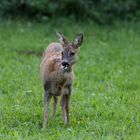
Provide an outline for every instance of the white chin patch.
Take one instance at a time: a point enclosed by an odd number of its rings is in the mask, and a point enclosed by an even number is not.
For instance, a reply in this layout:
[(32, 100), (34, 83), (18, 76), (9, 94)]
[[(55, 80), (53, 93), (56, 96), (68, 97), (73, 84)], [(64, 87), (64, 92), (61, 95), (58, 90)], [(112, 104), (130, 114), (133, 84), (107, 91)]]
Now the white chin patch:
[(61, 64), (61, 69), (66, 70), (68, 69), (68, 66), (62, 66)]
[(63, 68), (66, 70), (69, 68), (66, 66)]

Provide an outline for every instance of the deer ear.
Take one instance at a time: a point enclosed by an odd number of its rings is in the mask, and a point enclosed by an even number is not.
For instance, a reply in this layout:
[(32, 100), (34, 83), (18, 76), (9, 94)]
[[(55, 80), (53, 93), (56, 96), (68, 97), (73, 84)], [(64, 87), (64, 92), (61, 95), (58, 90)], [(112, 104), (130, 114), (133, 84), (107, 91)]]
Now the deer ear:
[(58, 32), (56, 32), (57, 35), (59, 40), (62, 45), (69, 43), (68, 42), (64, 35), (62, 33)]
[(74, 46), (79, 47), (82, 45), (83, 41), (83, 34), (81, 33), (79, 33), (76, 37), (74, 41)]

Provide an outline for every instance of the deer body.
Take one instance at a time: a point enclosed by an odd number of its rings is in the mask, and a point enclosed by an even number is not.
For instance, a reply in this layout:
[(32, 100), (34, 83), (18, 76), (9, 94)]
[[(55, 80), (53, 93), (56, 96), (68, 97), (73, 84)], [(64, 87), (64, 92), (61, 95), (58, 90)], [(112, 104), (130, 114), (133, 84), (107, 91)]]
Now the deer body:
[[(43, 129), (44, 127), (45, 129), (48, 118), (48, 115), (50, 99), (52, 96), (54, 99), (54, 104), (53, 113), (53, 117), (55, 116), (56, 108), (58, 100), (58, 96), (62, 96), (61, 101), (62, 114), (64, 122), (67, 123), (69, 120), (69, 102), (71, 91), (72, 84), (74, 75), (73, 74), (72, 66), (76, 61), (76, 54), (78, 50), (79, 45), (82, 45), (76, 40), (75, 39), (75, 43), (68, 43), (67, 39), (60, 33), (57, 33), (58, 37), (59, 37), (60, 43), (51, 43), (44, 52), (40, 67), (41, 73), (45, 94), (44, 93), (45, 111), (44, 116)], [(82, 43), (83, 35), (81, 34), (79, 34), (76, 39), (79, 39), (80, 43)]]
[(67, 88), (67, 85), (71, 86), (73, 79), (73, 73), (72, 68), (68, 68), (70, 69), (68, 71), (64, 71), (61, 65), (62, 63), (62, 51), (63, 49), (61, 44), (59, 43), (51, 43), (45, 51), (44, 56), (43, 54), (43, 59), (41, 63), (41, 74), (44, 86), (44, 89), (47, 89), (50, 94), (54, 96), (59, 96), (65, 94), (69, 94), (64, 92), (64, 89)]

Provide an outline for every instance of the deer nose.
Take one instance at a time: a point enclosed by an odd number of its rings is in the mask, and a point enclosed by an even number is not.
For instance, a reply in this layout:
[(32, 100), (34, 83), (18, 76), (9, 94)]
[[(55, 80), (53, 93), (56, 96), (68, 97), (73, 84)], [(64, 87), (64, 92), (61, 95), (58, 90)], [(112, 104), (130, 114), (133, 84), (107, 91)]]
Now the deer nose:
[(68, 67), (69, 65), (68, 61), (63, 61), (62, 64), (64, 67)]

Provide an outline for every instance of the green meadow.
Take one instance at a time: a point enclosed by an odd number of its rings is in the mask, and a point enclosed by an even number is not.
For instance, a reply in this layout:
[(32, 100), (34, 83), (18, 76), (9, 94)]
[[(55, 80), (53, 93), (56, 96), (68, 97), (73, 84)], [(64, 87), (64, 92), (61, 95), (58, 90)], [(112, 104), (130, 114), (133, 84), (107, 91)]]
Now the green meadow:
[[(120, 23), (109, 26), (98, 25), (92, 22), (78, 22), (62, 19), (57, 21), (51, 21), (39, 23), (22, 21), (1, 21), (0, 24), (0, 140), (81, 140), (140, 140), (140, 29), (140, 23)], [(84, 42), (80, 49), (77, 62), (74, 67), (75, 78), (70, 103), (70, 122), (67, 126), (63, 123), (60, 102), (58, 105), (56, 116), (54, 120), (51, 118), (52, 106), (50, 108), (49, 120), (47, 125), (46, 130), (42, 130), (43, 114), (44, 110), (43, 95), (43, 87), (41, 82), (39, 69), (42, 53), (49, 43), (58, 41), (55, 31), (59, 31), (63, 33), (72, 41), (76, 34), (80, 32), (84, 32)]]

